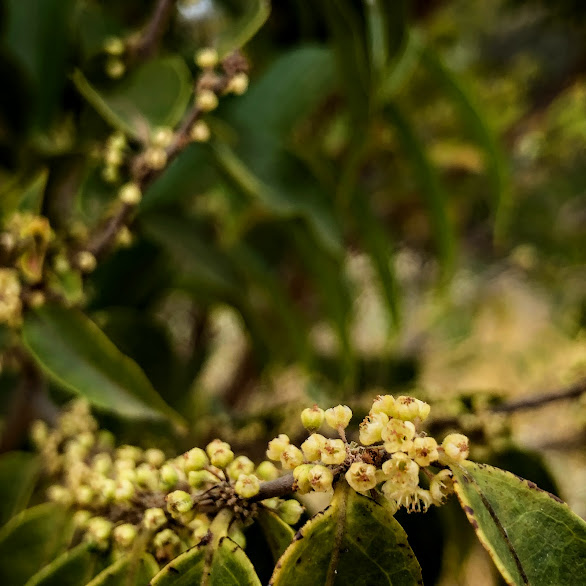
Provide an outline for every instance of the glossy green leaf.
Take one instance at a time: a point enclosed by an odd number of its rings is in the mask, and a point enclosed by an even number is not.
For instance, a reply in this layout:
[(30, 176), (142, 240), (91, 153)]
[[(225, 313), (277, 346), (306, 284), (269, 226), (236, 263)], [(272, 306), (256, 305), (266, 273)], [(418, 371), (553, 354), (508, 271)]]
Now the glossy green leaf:
[(26, 510), (11, 519), (0, 531), (0, 584), (13, 585), (23, 584), (40, 569), (57, 557), (66, 547), (71, 537), (71, 530), (69, 524), (69, 514), (61, 507), (52, 503), (46, 503)]
[(394, 126), (402, 146), (413, 167), (414, 177), (420, 186), (421, 194), (425, 201), (430, 218), (439, 258), (444, 276), (449, 278), (454, 268), (456, 243), (456, 235), (447, 213), (448, 204), (447, 195), (441, 183), (437, 172), (426, 153), (425, 146), (419, 139), (407, 118), (403, 114), (395, 104), (389, 103), (384, 111)]
[(78, 69), (73, 75), (73, 81), (79, 91), (85, 98), (107, 122), (116, 128), (139, 140), (147, 140), (152, 129), (161, 126), (174, 127), (184, 114), (192, 92), (191, 74), (185, 63), (181, 58), (175, 56), (150, 60), (138, 67), (113, 86), (105, 89), (97, 89)]
[(29, 579), (25, 586), (83, 586), (94, 577), (101, 564), (99, 555), (95, 552), (91, 551), (91, 546), (87, 543), (82, 543), (72, 549), (64, 553), (39, 571)]
[(340, 482), (337, 486), (331, 505), (303, 526), (279, 561), (270, 582), (271, 586), (288, 586), (292, 584), (302, 584), (340, 586), (385, 584), (410, 586), (422, 583), (420, 568), (410, 548), (404, 531), (387, 509), (367, 497), (359, 495), (344, 482)]
[(293, 540), (295, 533), (291, 526), (284, 522), (278, 515), (271, 511), (266, 509), (261, 509), (258, 515), (257, 520), (263, 532), (275, 562), (281, 557)]
[(141, 558), (136, 558), (129, 556), (125, 556), (101, 572), (92, 580), (86, 586), (147, 586), (159, 570), (158, 564), (150, 554), (144, 554)]
[(512, 190), (510, 174), (506, 156), (498, 141), (497, 136), (488, 123), (487, 119), (476, 105), (463, 81), (450, 71), (434, 51), (428, 47), (424, 47), (421, 53), (422, 62), (434, 76), (442, 88), (452, 99), (458, 107), (465, 124), (475, 136), (477, 141), (483, 148), (486, 154), (488, 176), (491, 183), (494, 196), (494, 235), (497, 240), (502, 238), (508, 224), (512, 201)]
[(151, 582), (151, 586), (190, 586), (194, 585), (211, 586), (260, 586), (260, 582), (249, 559), (241, 548), (228, 537), (224, 536), (220, 540), (216, 549), (211, 544), (195, 547), (180, 555), (161, 570)]
[(486, 465), (467, 461), (450, 467), (456, 480), (455, 489), (462, 506), (484, 547), (488, 550), (501, 573), (509, 584), (539, 586), (582, 583), (586, 572), (586, 522), (571, 511), (567, 505), (551, 494), (541, 490), (533, 483), (506, 471)]
[(80, 311), (48, 305), (27, 315), (23, 327), (23, 341), (32, 355), (47, 374), (56, 382), (65, 388), (86, 398), (97, 407), (129, 417), (142, 418), (158, 418), (167, 417), (180, 424), (184, 420), (170, 408), (156, 392), (142, 370), (130, 359), (122, 354), (97, 326)]
[(178, 0), (177, 5), (178, 19), (184, 29), (193, 39), (198, 46), (214, 46), (222, 57), (241, 47), (249, 41), (266, 21), (270, 13), (270, 0), (210, 0), (202, 4), (199, 0)]
[(0, 525), (4, 524), (12, 517), (26, 507), (36, 481), (39, 469), (39, 462), (37, 457), (32, 454), (23, 452), (9, 452), (0, 456)]

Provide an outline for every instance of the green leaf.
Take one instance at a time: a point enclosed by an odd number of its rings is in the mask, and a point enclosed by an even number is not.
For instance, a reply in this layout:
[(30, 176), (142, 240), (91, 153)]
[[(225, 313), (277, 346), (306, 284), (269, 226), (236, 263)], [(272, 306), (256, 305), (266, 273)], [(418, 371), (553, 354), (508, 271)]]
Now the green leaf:
[(288, 586), (292, 584), (303, 584), (337, 586), (388, 584), (395, 586), (422, 584), (421, 571), (402, 528), (385, 508), (374, 501), (355, 492), (344, 482), (339, 482), (329, 508), (318, 514), (303, 526), (279, 561), (270, 582), (271, 586)]
[(438, 175), (426, 152), (424, 144), (420, 141), (411, 125), (407, 119), (395, 104), (389, 102), (385, 109), (385, 113), (394, 126), (402, 146), (413, 167), (414, 175), (420, 186), (422, 196), (425, 200), (433, 230), (436, 246), (444, 277), (448, 278), (454, 270), (456, 239), (455, 232), (447, 214), (447, 195), (442, 186)]
[(25, 586), (83, 586), (95, 576), (96, 572), (100, 566), (100, 558), (95, 552), (91, 551), (91, 546), (87, 543), (82, 543), (72, 549), (64, 553), (46, 566), (29, 579)]
[(78, 90), (105, 120), (111, 125), (138, 140), (147, 140), (153, 129), (160, 126), (174, 127), (184, 114), (192, 92), (191, 74), (185, 63), (180, 57), (174, 56), (149, 60), (128, 74), (123, 80), (108, 88), (100, 89), (91, 84), (78, 69), (72, 76), (74, 83)]
[(23, 66), (32, 85), (32, 94), (35, 98), (32, 120), (33, 126), (43, 130), (49, 127), (54, 120), (59, 107), (66, 80), (67, 59), (69, 50), (71, 14), (74, 4), (73, 0), (28, 0), (24, 3), (20, 0), (7, 0), (6, 5), (7, 12), (6, 45)]
[(147, 234), (163, 246), (169, 254), (179, 274), (179, 285), (189, 290), (194, 291), (211, 300), (239, 298), (241, 292), (241, 284), (236, 270), (228, 256), (218, 246), (213, 244), (208, 236), (206, 227), (192, 220), (175, 216), (159, 214), (152, 214), (143, 219), (143, 226)]
[(165, 416), (179, 424), (183, 424), (183, 419), (165, 403), (153, 388), (143, 371), (130, 359), (122, 354), (116, 347), (93, 322), (78, 310), (47, 305), (34, 313), (27, 314), (23, 327), (23, 342), (46, 373), (56, 382), (65, 388), (86, 398), (97, 407), (117, 413), (123, 416), (138, 418), (161, 418)]
[(151, 586), (190, 586), (194, 585), (211, 586), (260, 586), (260, 582), (250, 561), (242, 549), (228, 537), (224, 535), (216, 548), (212, 544), (193, 548), (182, 554), (162, 569), (151, 582)]
[(275, 562), (281, 557), (293, 540), (295, 533), (291, 526), (284, 522), (278, 515), (271, 511), (266, 509), (261, 509), (258, 515), (257, 520), (263, 532)]
[(11, 519), (0, 531), (0, 583), (8, 585), (24, 584), (30, 577), (61, 553), (68, 543), (71, 537), (71, 531), (68, 527), (69, 515), (62, 507), (52, 503), (46, 503), (26, 510)]
[(510, 170), (507, 163), (507, 158), (499, 143), (496, 135), (489, 125), (487, 119), (477, 107), (463, 81), (447, 68), (436, 53), (430, 47), (424, 47), (421, 53), (422, 62), (433, 75), (443, 89), (452, 99), (459, 109), (464, 123), (475, 136), (479, 144), (483, 147), (487, 157), (488, 175), (494, 196), (494, 236), (497, 242), (503, 237), (509, 221), (512, 201)]
[(33, 490), (38, 475), (39, 467), (38, 458), (32, 454), (23, 452), (9, 452), (0, 456), (0, 527), (17, 513), (26, 507)]
[(145, 554), (139, 558), (133, 557), (129, 555), (124, 557), (104, 570), (86, 585), (88, 586), (147, 586), (159, 570), (158, 564), (150, 554)]
[(190, 32), (199, 46), (212, 46), (216, 48), (222, 58), (247, 43), (265, 23), (270, 13), (270, 0), (212, 0), (203, 6), (198, 0), (180, 0), (177, 4), (179, 19), (185, 29)]
[(467, 461), (450, 467), (456, 480), (455, 489), (460, 502), (480, 541), (490, 554), (508, 584), (540, 586), (582, 583), (586, 574), (586, 522), (572, 512), (568, 506), (556, 497), (540, 489), (532, 482), (523, 479), (509, 472), (490, 466)]

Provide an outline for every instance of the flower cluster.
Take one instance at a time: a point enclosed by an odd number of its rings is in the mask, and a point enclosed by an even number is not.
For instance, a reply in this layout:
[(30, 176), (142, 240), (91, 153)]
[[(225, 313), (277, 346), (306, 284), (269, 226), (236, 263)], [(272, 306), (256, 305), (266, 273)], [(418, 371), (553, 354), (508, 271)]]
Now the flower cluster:
[[(417, 426), (429, 416), (430, 408), (428, 404), (413, 397), (384, 395), (376, 398), (369, 413), (359, 426), (359, 443), (346, 440), (346, 429), (352, 417), (352, 410), (343, 404), (325, 411), (316, 406), (304, 410), (301, 415), (302, 423), (311, 434), (298, 448), (283, 433), (268, 443), (267, 458), (280, 462), (283, 469), (293, 470), (294, 488), (302, 494), (312, 491), (324, 492), (331, 490), (335, 480), (343, 475), (350, 486), (357, 492), (385, 496), (395, 509), (403, 506), (409, 511), (426, 510), (431, 504), (440, 505), (453, 490), (451, 472), (442, 466), (464, 460), (468, 457), (469, 447), (468, 438), (460, 434), (449, 434), (439, 446), (435, 439), (417, 431)], [(339, 434), (339, 438), (332, 439), (317, 433), (324, 421)], [(428, 487), (420, 485), (422, 479)]]
[(236, 456), (228, 443), (215, 439), (203, 449), (196, 447), (177, 457), (169, 458), (159, 449), (142, 449), (129, 445), (115, 446), (114, 438), (109, 432), (99, 430), (86, 402), (76, 400), (63, 412), (55, 429), (50, 429), (41, 421), (35, 422), (31, 430), (32, 438), (40, 451), (47, 471), (57, 481), (48, 488), (47, 496), (51, 500), (75, 510), (74, 521), (83, 538), (102, 551), (113, 546), (115, 552), (127, 550), (139, 534), (143, 534), (149, 549), (159, 560), (169, 560), (188, 548), (198, 544), (207, 534), (215, 514), (225, 507), (235, 514), (228, 535), (244, 547), (243, 529), (261, 506), (271, 509), (288, 524), (298, 523), (303, 509), (296, 500), (266, 499), (257, 503), (255, 497), (259, 492), (261, 482), (275, 479), (280, 473), (269, 460), (256, 465), (246, 456)]

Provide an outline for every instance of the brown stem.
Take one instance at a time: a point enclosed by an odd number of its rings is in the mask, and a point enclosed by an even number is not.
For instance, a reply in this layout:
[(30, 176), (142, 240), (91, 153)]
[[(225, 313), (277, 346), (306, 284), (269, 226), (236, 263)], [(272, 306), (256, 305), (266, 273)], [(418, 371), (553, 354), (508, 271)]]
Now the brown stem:
[(294, 478), (292, 474), (288, 474), (271, 481), (261, 482), (259, 493), (249, 500), (253, 502), (261, 501), (266, 499), (285, 496), (293, 491)]
[(168, 26), (175, 0), (158, 0), (151, 18), (137, 42), (129, 46), (129, 56), (130, 60), (145, 59), (149, 57), (155, 52), (159, 45), (164, 33)]

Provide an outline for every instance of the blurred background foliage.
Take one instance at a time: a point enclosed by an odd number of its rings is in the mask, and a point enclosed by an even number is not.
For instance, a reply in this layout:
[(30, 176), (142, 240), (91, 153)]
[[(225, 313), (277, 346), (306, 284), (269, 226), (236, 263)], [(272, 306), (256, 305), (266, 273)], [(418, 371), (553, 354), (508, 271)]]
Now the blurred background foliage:
[[(155, 2), (98, 0), (5, 0), (0, 3), (0, 209), (3, 223), (18, 209), (43, 214), (66, 242), (94, 228), (110, 211), (116, 190), (101, 178), (101, 147), (115, 128), (139, 143), (154, 127), (178, 124), (189, 104), (196, 49), (212, 44), (226, 52), (242, 44), (251, 63), (250, 88), (244, 96), (226, 97), (207, 119), (213, 134), (208, 144), (190, 144), (148, 188), (132, 227), (133, 243), (106, 256), (82, 286), (73, 282), (70, 302), (95, 323), (74, 311), (25, 334), (25, 344), (39, 360), (38, 340), (48, 342), (43, 351), (67, 353), (68, 364), (79, 362), (78, 378), (64, 382), (40, 359), (48, 378), (39, 384), (57, 405), (85, 389), (87, 353), (94, 325), (148, 377), (148, 381), (128, 375), (149, 403), (150, 386), (189, 423), (189, 438), (178, 438), (164, 423), (154, 427), (99, 396), (103, 423), (129, 441), (138, 438), (173, 450), (218, 435), (259, 456), (267, 439), (279, 432), (301, 434), (298, 409), (315, 402), (325, 407), (343, 401), (360, 410), (380, 391), (413, 392), (437, 405), (436, 413), (477, 435), (477, 456), (523, 475), (564, 497), (579, 514), (586, 515), (585, 407), (566, 402), (510, 416), (475, 414), (488, 405), (575, 383), (586, 371), (586, 48), (584, 3), (511, 0), (364, 0), (280, 0), (269, 9), (264, 0), (179, 2), (158, 55), (130, 69), (120, 81), (104, 74), (103, 40), (135, 34), (152, 12)], [(465, 550), (471, 530), (449, 508), (420, 519), (402, 518), (429, 583), (491, 584), (493, 574), (481, 549)], [(25, 375), (20, 338), (3, 331), (2, 409), (7, 422), (24, 409), (17, 398), (38, 374)], [(23, 422), (49, 409), (43, 395), (28, 404)], [(27, 440), (17, 433), (4, 448), (22, 448)], [(108, 368), (98, 355), (94, 369), (106, 377)], [(426, 538), (446, 545), (431, 555)], [(436, 529), (427, 533), (410, 526), (426, 522)], [(437, 516), (454, 518), (446, 525)]]

